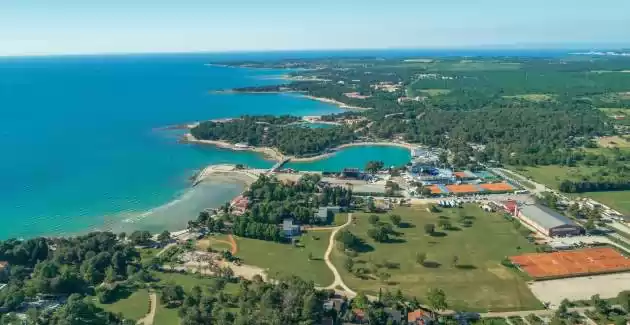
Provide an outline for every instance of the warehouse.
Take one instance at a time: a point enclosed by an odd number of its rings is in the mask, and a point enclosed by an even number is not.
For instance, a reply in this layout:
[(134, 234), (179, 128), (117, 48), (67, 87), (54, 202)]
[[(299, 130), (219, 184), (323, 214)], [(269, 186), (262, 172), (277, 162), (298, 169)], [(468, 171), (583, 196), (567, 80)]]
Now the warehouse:
[(524, 223), (532, 227), (541, 233), (548, 236), (576, 236), (584, 233), (584, 229), (573, 221), (557, 212), (549, 208), (539, 205), (519, 205), (515, 211), (515, 216)]

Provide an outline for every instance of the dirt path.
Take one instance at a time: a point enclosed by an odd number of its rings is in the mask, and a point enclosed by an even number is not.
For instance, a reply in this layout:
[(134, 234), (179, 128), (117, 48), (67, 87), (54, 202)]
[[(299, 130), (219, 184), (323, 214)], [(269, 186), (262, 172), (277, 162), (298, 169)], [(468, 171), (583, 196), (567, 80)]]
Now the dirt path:
[(148, 325), (153, 325), (154, 320), (156, 312), (156, 306), (158, 302), (156, 293), (154, 292), (150, 292), (149, 294), (149, 298), (150, 308), (149, 313), (143, 318), (139, 320), (138, 321), (139, 324)]
[(352, 220), (352, 214), (348, 212), (348, 217), (346, 223), (338, 227), (334, 227), (329, 240), (329, 244), (325, 253), (324, 259), (329, 269), (333, 272), (334, 276), (334, 280), (332, 284), (323, 289), (335, 289), (339, 287), (343, 288), (347, 296), (353, 297), (358, 294), (355, 292), (346, 285), (337, 269), (331, 261), (330, 256), (334, 248), (335, 237), (338, 232), (350, 224)]

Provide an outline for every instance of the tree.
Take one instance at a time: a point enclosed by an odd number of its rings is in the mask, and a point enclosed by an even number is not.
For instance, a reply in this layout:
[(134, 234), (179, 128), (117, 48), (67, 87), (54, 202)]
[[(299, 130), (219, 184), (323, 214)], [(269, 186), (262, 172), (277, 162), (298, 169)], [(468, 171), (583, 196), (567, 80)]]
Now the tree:
[(151, 237), (151, 233), (147, 231), (134, 231), (129, 237), (129, 238), (134, 245), (147, 245), (150, 241)]
[(352, 258), (348, 257), (344, 260), (344, 269), (349, 272), (352, 272), (354, 264), (354, 262)]
[(389, 273), (385, 272), (379, 272), (378, 275), (379, 279), (383, 282), (385, 282), (392, 277), (391, 276)]
[(623, 291), (619, 293), (617, 297), (618, 304), (628, 313), (630, 313), (630, 291)]
[(584, 225), (585, 229), (589, 231), (594, 230), (596, 228), (594, 219), (590, 217)]
[(366, 209), (368, 212), (372, 212), (376, 211), (376, 206), (372, 197), (369, 197), (366, 202)]
[(165, 230), (163, 232), (158, 235), (157, 240), (163, 245), (167, 244), (171, 239), (171, 235), (169, 231)]
[(429, 289), (427, 296), (428, 305), (432, 308), (433, 312), (433, 318), (436, 319), (436, 312), (439, 312), (448, 308), (448, 305), (446, 301), (446, 295), (442, 289)]
[(440, 219), (438, 222), (438, 224), (442, 229), (447, 230), (451, 228), (451, 224), (450, 221), (444, 219)]
[(421, 265), (425, 265), (424, 264), (427, 258), (427, 254), (423, 252), (419, 252), (417, 253), (416, 254), (416, 263)]
[(399, 226), (401, 222), (401, 218), (400, 215), (392, 214), (394, 215), (390, 215), (389, 217), (393, 225), (394, 224), (395, 226)]
[(352, 303), (353, 307), (357, 309), (366, 309), (369, 305), (369, 301), (367, 297), (364, 292), (360, 292), (353, 298)]
[(435, 225), (433, 224), (425, 224), (424, 226), (424, 230), (426, 234), (431, 235), (435, 232)]
[(384, 167), (384, 165), (383, 161), (369, 161), (366, 165), (364, 170), (372, 174), (375, 174)]
[(162, 289), (162, 293), (160, 297), (162, 303), (170, 306), (174, 305), (179, 304), (184, 300), (185, 294), (182, 286), (173, 284), (168, 284)]
[(380, 217), (377, 215), (370, 215), (368, 218), (368, 220), (371, 225), (375, 225), (379, 223)]
[(126, 233), (124, 232), (122, 232), (118, 234), (118, 239), (122, 241), (124, 241), (126, 237)]
[(452, 260), (452, 264), (455, 268), (457, 266), (459, 261), (459, 257), (455, 255), (456, 256), (453, 256)]

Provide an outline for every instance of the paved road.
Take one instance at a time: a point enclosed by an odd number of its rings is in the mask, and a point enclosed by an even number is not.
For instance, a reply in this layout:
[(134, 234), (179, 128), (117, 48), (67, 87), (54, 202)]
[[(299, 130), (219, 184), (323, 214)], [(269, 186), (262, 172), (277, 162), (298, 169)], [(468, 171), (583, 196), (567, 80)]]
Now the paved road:
[(331, 234), (328, 247), (325, 253), (324, 259), (329, 269), (333, 272), (334, 276), (334, 280), (332, 284), (326, 287), (325, 289), (334, 289), (337, 287), (341, 287), (346, 292), (346, 296), (353, 297), (358, 294), (351, 289), (344, 283), (342, 278), (337, 269), (331, 261), (330, 258), (333, 248), (334, 250), (335, 237), (339, 230), (340, 230), (351, 224), (352, 218), (352, 213), (348, 213), (347, 223), (335, 228)]

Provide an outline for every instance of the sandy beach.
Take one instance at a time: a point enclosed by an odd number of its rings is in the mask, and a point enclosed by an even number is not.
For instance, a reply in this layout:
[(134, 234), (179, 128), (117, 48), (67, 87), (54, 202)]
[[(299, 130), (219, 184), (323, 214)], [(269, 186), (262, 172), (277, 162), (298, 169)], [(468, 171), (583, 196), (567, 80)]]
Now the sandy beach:
[(348, 105), (342, 102), (332, 99), (320, 97), (317, 97), (309, 95), (301, 95), (301, 97), (309, 99), (335, 105), (342, 109), (351, 110), (362, 111), (371, 109), (372, 108), (361, 107)]

